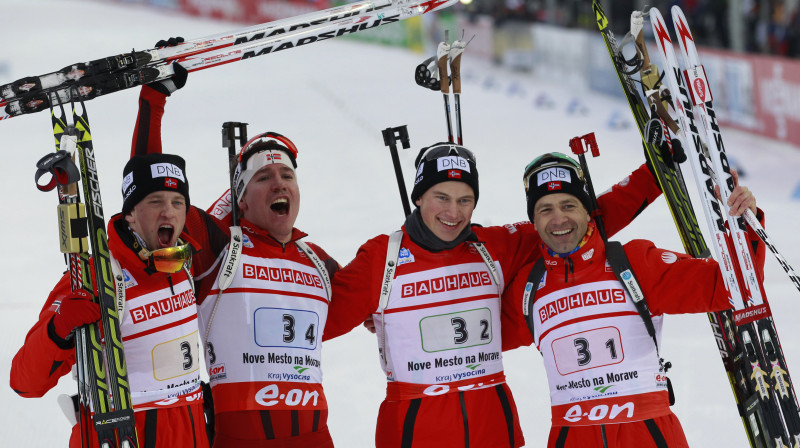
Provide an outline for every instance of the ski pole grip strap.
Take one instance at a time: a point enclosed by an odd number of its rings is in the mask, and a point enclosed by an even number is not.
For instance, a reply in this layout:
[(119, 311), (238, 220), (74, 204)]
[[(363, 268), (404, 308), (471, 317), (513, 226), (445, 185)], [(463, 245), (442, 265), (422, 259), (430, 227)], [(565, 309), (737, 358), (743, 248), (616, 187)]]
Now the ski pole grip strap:
[[(36, 163), (37, 169), (35, 176), (35, 180), (37, 187), (40, 191), (50, 191), (58, 185), (67, 185), (76, 182), (80, 180), (80, 171), (72, 160), (69, 151), (61, 150), (43, 157)], [(40, 178), (49, 173), (51, 176), (50, 181), (45, 184), (40, 183)]]

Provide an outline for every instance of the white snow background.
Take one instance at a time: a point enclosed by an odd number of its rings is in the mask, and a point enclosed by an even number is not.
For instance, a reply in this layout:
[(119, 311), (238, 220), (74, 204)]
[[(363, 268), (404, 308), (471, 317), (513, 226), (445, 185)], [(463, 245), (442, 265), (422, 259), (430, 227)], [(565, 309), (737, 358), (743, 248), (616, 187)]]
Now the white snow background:
[[(164, 149), (187, 158), (192, 203), (205, 208), (223, 192), (227, 183), (226, 154), (221, 147), (220, 126), (225, 120), (250, 122), (250, 135), (270, 129), (290, 137), (298, 146), (302, 209), (296, 225), (345, 265), (353, 257), (359, 245), (375, 235), (396, 229), (404, 221), (389, 153), (379, 131), (407, 123), (413, 148), (401, 151), (404, 176), (410, 189), (417, 149), (446, 138), (441, 95), (415, 86), (412, 70), (428, 55), (337, 39), (191, 74), (186, 87), (169, 99), (164, 121)], [(465, 144), (477, 153), (481, 182), (480, 199), (472, 221), (488, 226), (526, 220), (521, 174), (526, 163), (545, 151), (570, 152), (566, 142), (572, 137), (595, 131), (602, 155), (589, 161), (596, 190), (603, 191), (643, 162), (640, 138), (634, 127), (615, 131), (607, 125), (612, 114), (630, 117), (626, 102), (570, 89), (492, 67), (471, 57), (467, 48), (462, 67), (464, 82), (462, 100)], [(0, 324), (4, 342), (0, 347), (0, 446), (65, 446), (70, 426), (55, 403), (58, 394), (75, 392), (75, 383), (68, 376), (41, 399), (21, 399), (8, 386), (10, 364), (52, 287), (66, 267), (57, 247), (56, 193), (39, 193), (33, 182), (36, 160), (54, 150), (47, 112), (0, 122), (3, 161), (0, 188), (5, 197), (0, 227), (4, 255), (0, 260)], [(185, 17), (144, 7), (71, 0), (0, 0), (4, 39), (0, 51), (0, 83), (47, 72), (72, 64), (131, 50), (151, 48), (157, 40), (177, 35), (193, 38), (234, 29), (241, 25)], [(675, 365), (670, 374), (678, 400), (673, 409), (681, 420), (691, 445), (697, 447), (743, 447), (748, 445), (705, 315), (666, 317), (662, 353)], [(362, 328), (324, 345), (325, 388), (330, 407), (329, 427), (337, 447), (373, 447), (376, 414), (385, 392), (385, 381), (378, 361), (375, 337)], [(800, 207), (800, 149), (729, 129), (723, 129), (728, 154), (745, 170), (745, 182), (755, 193), (767, 216), (767, 229), (792, 266), (800, 267), (797, 232)], [(138, 88), (88, 101), (106, 214), (110, 216), (121, 208), (121, 171), (128, 157), (137, 106)], [(539, 354), (533, 348), (523, 348), (504, 355), (507, 378), (515, 397), (528, 447), (545, 446), (550, 416), (547, 385)], [(790, 369), (800, 376), (800, 326), (795, 324), (800, 306), (800, 295), (768, 252), (767, 291)], [(617, 238), (623, 241), (645, 237), (668, 249), (683, 250), (664, 200), (660, 198)], [(544, 94), (554, 100), (552, 109), (535, 108), (533, 99)], [(568, 113), (570, 102), (578, 100), (584, 113)]]

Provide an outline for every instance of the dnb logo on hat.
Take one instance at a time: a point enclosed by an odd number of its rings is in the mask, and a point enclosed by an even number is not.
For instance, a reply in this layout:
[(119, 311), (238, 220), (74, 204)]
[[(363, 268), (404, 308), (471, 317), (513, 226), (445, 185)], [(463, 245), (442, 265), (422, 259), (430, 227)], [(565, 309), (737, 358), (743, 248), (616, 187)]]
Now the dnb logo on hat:
[(171, 163), (157, 163), (150, 165), (151, 173), (152, 178), (165, 177), (170, 177), (178, 179), (182, 182), (186, 182), (183, 172), (181, 168)]

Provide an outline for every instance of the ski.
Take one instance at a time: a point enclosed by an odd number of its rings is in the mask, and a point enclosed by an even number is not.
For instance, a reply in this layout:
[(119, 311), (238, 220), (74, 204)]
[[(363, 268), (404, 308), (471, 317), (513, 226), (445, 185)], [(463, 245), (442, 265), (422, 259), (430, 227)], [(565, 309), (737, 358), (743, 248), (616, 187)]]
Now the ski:
[[(746, 373), (758, 395), (762, 412), (757, 416), (762, 419), (760, 427), (751, 419), (750, 423), (754, 438), (759, 437), (759, 429), (767, 429), (763, 437), (777, 447), (800, 445), (800, 417), (795, 394), (765, 295), (756, 278), (752, 249), (748, 243), (745, 217), (732, 217), (726, 213), (730, 238), (736, 255), (735, 264), (738, 273), (740, 296), (734, 299), (734, 319), (739, 326), (737, 330), (744, 346), (747, 361), (744, 365)], [(698, 129), (693, 119), (697, 115), (711, 164), (704, 162), (703, 173), (710, 175), (707, 184), (720, 186), (721, 203), (714, 212), (727, 209), (727, 199), (731, 193), (734, 185), (720, 129), (714, 112), (712, 98), (704, 69), (700, 62), (690, 30), (680, 8), (672, 7), (672, 16), (686, 69), (681, 71), (663, 19), (657, 9), (651, 9), (651, 20), (659, 50), (664, 54), (666, 75), (683, 129), (690, 129), (699, 160), (705, 158)], [(748, 220), (757, 222), (751, 212)], [(701, 172), (695, 169), (696, 176)]]
[(178, 62), (190, 72), (197, 71), (330, 39), (370, 29), (448, 7), (458, 0), (381, 0), (379, 1), (359, 2), (247, 28), (237, 32), (191, 40), (177, 46), (123, 54), (68, 66), (58, 71), (40, 76), (26, 77), (11, 83), (0, 86), (0, 107), (4, 107), (4, 112), (0, 114), (0, 121), (20, 115), (38, 112), (51, 107), (51, 100), (55, 98), (65, 103), (78, 98), (85, 101), (107, 94), (171, 77), (174, 73), (171, 63)]
[[(82, 392), (90, 395), (94, 426), (100, 448), (138, 448), (135, 423), (120, 330), (120, 317), (117, 310), (116, 293), (119, 286), (113, 275), (105, 227), (105, 221), (88, 115), (82, 101), (72, 102), (72, 125), (66, 125), (66, 115), (63, 111), (63, 103), (53, 100), (61, 111), (62, 118), (53, 117), (54, 136), (58, 136), (58, 128), (63, 126), (64, 133), (73, 135), (80, 164), (80, 176), (84, 193), (86, 210), (79, 222), (86, 227), (92, 254), (91, 260), (85, 246), (78, 247), (79, 256), (70, 260), (80, 263), (80, 279), (73, 280), (76, 284), (80, 282), (85, 290), (91, 294), (100, 305), (101, 316), (100, 323), (86, 326), (86, 349), (82, 355), (87, 361), (83, 367), (85, 372)], [(79, 196), (76, 190), (73, 198), (63, 200), (77, 203)]]
[[(85, 290), (81, 258), (88, 250), (88, 238), (85, 220), (85, 209), (80, 202), (78, 186), (79, 172), (72, 159), (77, 146), (77, 133), (73, 126), (67, 125), (63, 105), (59, 105), (58, 112), (51, 109), (51, 118), (56, 149), (56, 153), (45, 156), (37, 164), (36, 182), (40, 191), (49, 191), (57, 186), (59, 202), (58, 208), (60, 249), (65, 255), (70, 275), (70, 286), (72, 291)], [(87, 364), (92, 358), (88, 356), (88, 326), (83, 326), (76, 329), (74, 334), (76, 378), (78, 387), (78, 402), (73, 404), (76, 408), (81, 439), (81, 448), (89, 448), (91, 425), (90, 386), (95, 381), (94, 370)], [(38, 178), (50, 173), (52, 180), (48, 185), (41, 185)], [(102, 359), (102, 351), (97, 359)]]
[[(608, 27), (609, 23), (604, 11), (598, 0), (593, 0), (593, 9), (596, 15), (598, 28), (605, 42), (623, 90), (641, 135), (647, 159), (653, 166), (654, 174), (667, 202), (684, 246), (691, 249), (690, 253), (696, 256), (706, 256), (710, 253), (696, 220), (693, 208), (686, 192), (684, 180), (674, 161), (669, 159), (667, 154), (661, 149), (660, 144), (665, 134), (664, 126), (651, 110), (643, 101), (638, 92), (637, 85), (631, 74), (639, 71), (644, 61), (626, 61), (614, 35)], [(640, 87), (645, 86), (639, 81)]]
[[(598, 26), (606, 44), (615, 69), (645, 143), (646, 157), (652, 166), (668, 204), (687, 253), (698, 258), (710, 257), (710, 252), (699, 229), (683, 179), (675, 164), (661, 163), (659, 147), (649, 144), (663, 138), (666, 144), (670, 142), (668, 128), (680, 137), (673, 143), (678, 144), (683, 131), (665, 112), (658, 68), (654, 65), (645, 67), (644, 60), (648, 59), (641, 34), (641, 21), (638, 30), (632, 30), (635, 35), (627, 35), (623, 41), (639, 41), (636, 57), (626, 60), (608, 26), (608, 21), (598, 0), (592, 0)], [(764, 394), (767, 389), (765, 371), (758, 368), (759, 354), (753, 341), (756, 332), (752, 324), (741, 332), (734, 322), (733, 311), (708, 313), (709, 321), (751, 446), (756, 447), (773, 447), (774, 443), (764, 439), (764, 425), (768, 419), (758, 397), (759, 393)], [(644, 96), (650, 105), (649, 109), (635, 90), (636, 81), (631, 76), (638, 72), (641, 78), (640, 82)], [(705, 186), (698, 191), (703, 198), (708, 198)], [(665, 186), (664, 178), (669, 179), (670, 175), (675, 179), (673, 183), (668, 181)]]

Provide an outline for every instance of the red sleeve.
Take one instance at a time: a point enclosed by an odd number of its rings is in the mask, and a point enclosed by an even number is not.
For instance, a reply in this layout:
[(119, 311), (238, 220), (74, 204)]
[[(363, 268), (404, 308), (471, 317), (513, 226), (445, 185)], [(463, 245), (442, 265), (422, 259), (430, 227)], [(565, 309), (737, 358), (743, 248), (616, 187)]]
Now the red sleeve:
[(532, 344), (533, 338), (527, 326), (522, 309), (522, 298), (529, 273), (533, 266), (533, 262), (522, 267), (502, 296), (501, 307), (501, 320), (502, 350), (504, 351)]
[(643, 292), (652, 314), (674, 314), (718, 311), (730, 308), (727, 291), (717, 262), (709, 258), (700, 259), (655, 247), (652, 242), (644, 240), (634, 240), (624, 245), (624, 249)]
[(522, 266), (538, 258), (539, 251), (538, 246), (542, 242), (532, 223), (526, 221), (502, 226), (482, 227), (472, 227), (479, 241), (485, 242), (486, 247), (494, 259), (499, 262), (502, 269), (506, 288)]
[(69, 373), (75, 361), (74, 342), (57, 344), (50, 336), (48, 332), (48, 326), (62, 298), (70, 293), (69, 279), (68, 272), (62, 278), (50, 294), (40, 314), (39, 319), (26, 336), (24, 344), (15, 355), (12, 362), (10, 376), (10, 385), (13, 390), (23, 397), (40, 397), (56, 385), (60, 377)]
[(380, 235), (361, 246), (353, 260), (347, 265), (336, 273), (332, 280), (332, 298), (328, 311), (328, 316), (323, 337), (323, 341), (345, 334), (362, 323), (378, 308), (381, 283), (380, 278), (383, 274), (383, 270), (388, 244), (388, 235)]
[(217, 262), (221, 253), (226, 249), (230, 241), (229, 227), (197, 207), (191, 206), (187, 215), (184, 232), (199, 244), (199, 249), (194, 254), (192, 260), (192, 271), (196, 282), (195, 286), (197, 299), (202, 302), (213, 285), (214, 281), (217, 277)]
[(131, 157), (151, 153), (162, 153), (161, 130), (161, 123), (167, 96), (145, 85), (140, 90), (139, 103), (139, 110), (132, 140)]
[(599, 213), (603, 221), (607, 235), (609, 238), (624, 228), (631, 222), (651, 203), (658, 198), (661, 193), (655, 179), (644, 163), (627, 177), (607, 191), (598, 196)]

